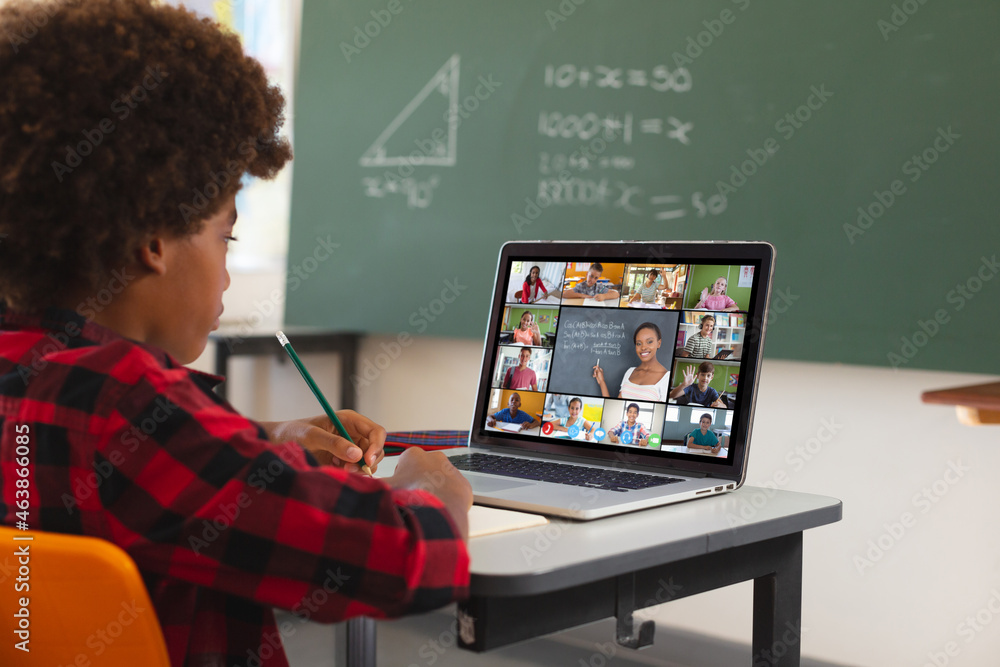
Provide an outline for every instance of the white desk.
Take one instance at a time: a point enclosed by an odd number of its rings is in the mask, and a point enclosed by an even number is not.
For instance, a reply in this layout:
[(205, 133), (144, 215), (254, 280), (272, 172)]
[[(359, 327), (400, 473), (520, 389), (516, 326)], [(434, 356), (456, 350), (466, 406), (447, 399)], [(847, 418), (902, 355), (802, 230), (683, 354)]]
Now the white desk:
[[(547, 437), (551, 438), (567, 440), (571, 439), (569, 435), (567, 431), (562, 431), (554, 430), (552, 434), (546, 435), (543, 432), (542, 437)], [(576, 438), (571, 438), (575, 441), (586, 442), (597, 442), (592, 438), (588, 440), (586, 436), (586, 432), (582, 428)]]
[[(535, 427), (517, 431), (509, 430), (493, 426), (486, 425), (485, 430), (489, 432), (513, 433), (531, 435), (539, 435), (540, 426)], [(504, 422), (496, 422), (499, 423), (506, 423)]]
[[(458, 605), (459, 646), (476, 651), (485, 651), (609, 617), (617, 618), (616, 639), (623, 646), (637, 648), (652, 643), (655, 625), (651, 620), (634, 627), (633, 611), (753, 579), (753, 653), (758, 656), (780, 644), (786, 651), (770, 663), (778, 667), (798, 667), (801, 641), (787, 641), (789, 628), (801, 630), (802, 531), (841, 520), (842, 504), (835, 498), (785, 491), (745, 487), (735, 492), (588, 522), (577, 522), (554, 518), (545, 526), (471, 539), (471, 597)], [(374, 622), (354, 621), (372, 626), (369, 633), (355, 633), (354, 654), (365, 658), (356, 665), (375, 665)]]

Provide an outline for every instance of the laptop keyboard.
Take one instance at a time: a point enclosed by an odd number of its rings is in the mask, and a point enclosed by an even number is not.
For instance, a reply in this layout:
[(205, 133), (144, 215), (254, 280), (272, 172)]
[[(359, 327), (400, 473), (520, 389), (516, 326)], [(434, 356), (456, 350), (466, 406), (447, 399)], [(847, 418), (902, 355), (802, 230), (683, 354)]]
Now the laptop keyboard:
[(449, 458), (458, 470), (486, 473), (509, 477), (593, 488), (621, 492), (644, 489), (684, 481), (683, 479), (623, 471), (594, 468), (586, 466), (490, 455), (481, 453), (473, 453)]

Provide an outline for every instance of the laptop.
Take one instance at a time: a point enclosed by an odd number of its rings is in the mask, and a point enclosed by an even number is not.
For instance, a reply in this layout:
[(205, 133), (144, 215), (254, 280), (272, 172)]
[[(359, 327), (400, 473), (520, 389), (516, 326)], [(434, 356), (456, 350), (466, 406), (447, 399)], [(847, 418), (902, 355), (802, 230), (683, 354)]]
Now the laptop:
[(729, 492), (741, 486), (745, 478), (775, 249), (767, 242), (612, 242), (530, 241), (505, 243), (499, 255), (477, 397), (468, 446), (448, 451), (448, 456), (470, 481), (478, 504), (585, 520)]

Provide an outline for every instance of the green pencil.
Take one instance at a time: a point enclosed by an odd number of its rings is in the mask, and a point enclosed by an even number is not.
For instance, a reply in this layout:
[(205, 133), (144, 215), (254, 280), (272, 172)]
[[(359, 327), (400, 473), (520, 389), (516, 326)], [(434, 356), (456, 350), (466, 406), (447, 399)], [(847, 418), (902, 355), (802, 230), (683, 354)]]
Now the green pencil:
[[(276, 336), (280, 343), (307, 384), (320, 403), (329, 418), (336, 428), (339, 434), (353, 444), (353, 440), (320, 390), (294, 350), (291, 344), (283, 332), (279, 331)], [(362, 463), (361, 470), (370, 476), (374, 473), (366, 463)]]

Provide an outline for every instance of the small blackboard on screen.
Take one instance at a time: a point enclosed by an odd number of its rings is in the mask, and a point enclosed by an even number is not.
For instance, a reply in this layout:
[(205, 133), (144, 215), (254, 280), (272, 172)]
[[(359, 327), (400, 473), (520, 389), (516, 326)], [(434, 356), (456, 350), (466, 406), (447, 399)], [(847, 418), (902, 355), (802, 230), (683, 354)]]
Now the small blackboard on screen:
[(657, 353), (658, 360), (669, 370), (679, 319), (678, 311), (620, 308), (584, 307), (563, 307), (560, 314), (549, 385), (549, 391), (557, 393), (600, 396), (600, 388), (593, 376), (594, 365), (600, 360), (608, 390), (612, 397), (617, 397), (625, 373), (629, 368), (638, 366), (640, 362), (635, 352), (634, 335), (640, 325), (650, 322), (660, 328), (661, 346)]

